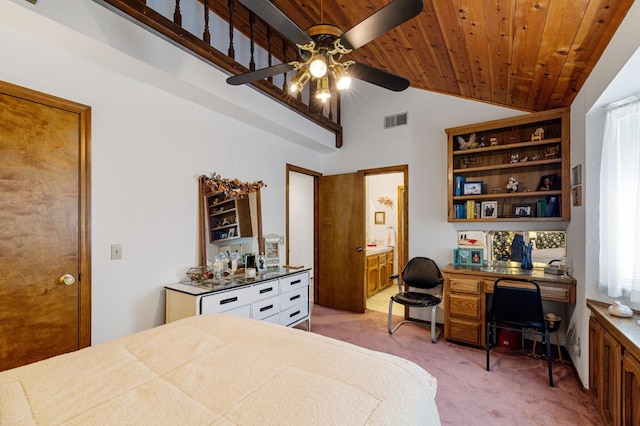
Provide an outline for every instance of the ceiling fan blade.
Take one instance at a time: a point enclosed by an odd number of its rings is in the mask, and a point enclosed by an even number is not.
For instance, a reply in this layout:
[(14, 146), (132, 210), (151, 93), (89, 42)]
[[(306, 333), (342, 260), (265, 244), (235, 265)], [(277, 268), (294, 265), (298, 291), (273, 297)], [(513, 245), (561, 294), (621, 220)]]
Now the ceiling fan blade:
[(283, 36), (293, 43), (302, 45), (309, 43), (312, 39), (272, 3), (267, 0), (240, 0), (238, 1), (258, 16)]
[(227, 83), (231, 85), (240, 85), (248, 83), (266, 78), (279, 74), (287, 72), (294, 69), (294, 67), (286, 62), (281, 64), (252, 71), (227, 78)]
[(390, 30), (416, 16), (423, 10), (423, 0), (394, 0), (343, 34), (341, 38), (343, 46), (354, 50), (366, 44)]
[(351, 77), (356, 78), (393, 91), (402, 91), (408, 88), (410, 84), (409, 80), (391, 73), (385, 71), (362, 63), (355, 63), (348, 67), (348, 72)]

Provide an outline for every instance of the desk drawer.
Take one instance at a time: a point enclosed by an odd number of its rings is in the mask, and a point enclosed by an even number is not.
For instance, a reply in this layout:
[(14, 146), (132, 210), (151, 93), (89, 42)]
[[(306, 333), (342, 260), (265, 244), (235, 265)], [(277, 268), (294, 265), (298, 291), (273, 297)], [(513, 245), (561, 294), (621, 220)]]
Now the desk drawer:
[(455, 318), (449, 318), (449, 319), (446, 325), (446, 331), (445, 336), (447, 340), (453, 340), (479, 346), (484, 345), (484, 328), (480, 322), (471, 321)]
[[(558, 283), (538, 282), (540, 289), (542, 300), (555, 301), (567, 303), (575, 303), (575, 300), (572, 300), (571, 286), (563, 283)], [(494, 287), (494, 282), (487, 281), (484, 286), (486, 293), (493, 293)], [(525, 284), (514, 282), (509, 285), (520, 286), (527, 286)]]
[(480, 294), (481, 292), (483, 282), (476, 279), (454, 278), (453, 277), (449, 279), (449, 287), (450, 291), (455, 292), (460, 292), (474, 294)]
[(483, 317), (483, 311), (484, 305), (480, 296), (474, 296), (462, 294), (449, 294), (448, 302), (449, 315), (466, 317), (470, 319), (481, 320)]

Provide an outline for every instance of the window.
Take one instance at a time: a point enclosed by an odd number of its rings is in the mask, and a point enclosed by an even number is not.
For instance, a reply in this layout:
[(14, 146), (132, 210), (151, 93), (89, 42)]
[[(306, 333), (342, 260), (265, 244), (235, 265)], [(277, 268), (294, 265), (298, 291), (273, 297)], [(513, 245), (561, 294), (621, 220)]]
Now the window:
[(600, 235), (599, 290), (611, 297), (628, 297), (633, 302), (640, 302), (640, 95), (609, 105), (606, 118), (600, 175)]

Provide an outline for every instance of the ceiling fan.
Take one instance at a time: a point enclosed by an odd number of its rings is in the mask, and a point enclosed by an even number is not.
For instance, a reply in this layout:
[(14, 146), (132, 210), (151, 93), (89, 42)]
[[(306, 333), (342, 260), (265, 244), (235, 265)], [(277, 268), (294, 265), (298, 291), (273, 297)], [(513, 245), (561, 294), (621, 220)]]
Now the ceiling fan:
[[(329, 77), (334, 79), (337, 90), (343, 90), (349, 87), (352, 78), (356, 78), (393, 91), (402, 91), (409, 87), (410, 82), (404, 78), (377, 68), (350, 60), (342, 61), (342, 57), (364, 45), (399, 25), (418, 15), (423, 10), (423, 0), (394, 0), (350, 29), (345, 32), (333, 25), (323, 23), (312, 26), (306, 30), (302, 30), (272, 3), (268, 0), (238, 0), (246, 7), (298, 47), (300, 60), (259, 69), (228, 78), (227, 83), (234, 85), (241, 85), (293, 70), (298, 71), (289, 84), (289, 91), (293, 94), (302, 91), (305, 84), (313, 78), (316, 82), (316, 97), (324, 102), (330, 98)], [(323, 19), (322, 0), (321, 1), (321, 20)]]

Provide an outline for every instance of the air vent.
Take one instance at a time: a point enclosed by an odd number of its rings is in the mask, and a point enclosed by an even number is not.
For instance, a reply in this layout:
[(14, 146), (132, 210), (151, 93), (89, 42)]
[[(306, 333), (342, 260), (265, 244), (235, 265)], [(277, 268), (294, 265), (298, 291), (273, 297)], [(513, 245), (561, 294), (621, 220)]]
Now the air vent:
[(406, 125), (408, 122), (408, 113), (404, 112), (399, 114), (387, 116), (384, 117), (384, 128), (386, 129), (403, 125)]

